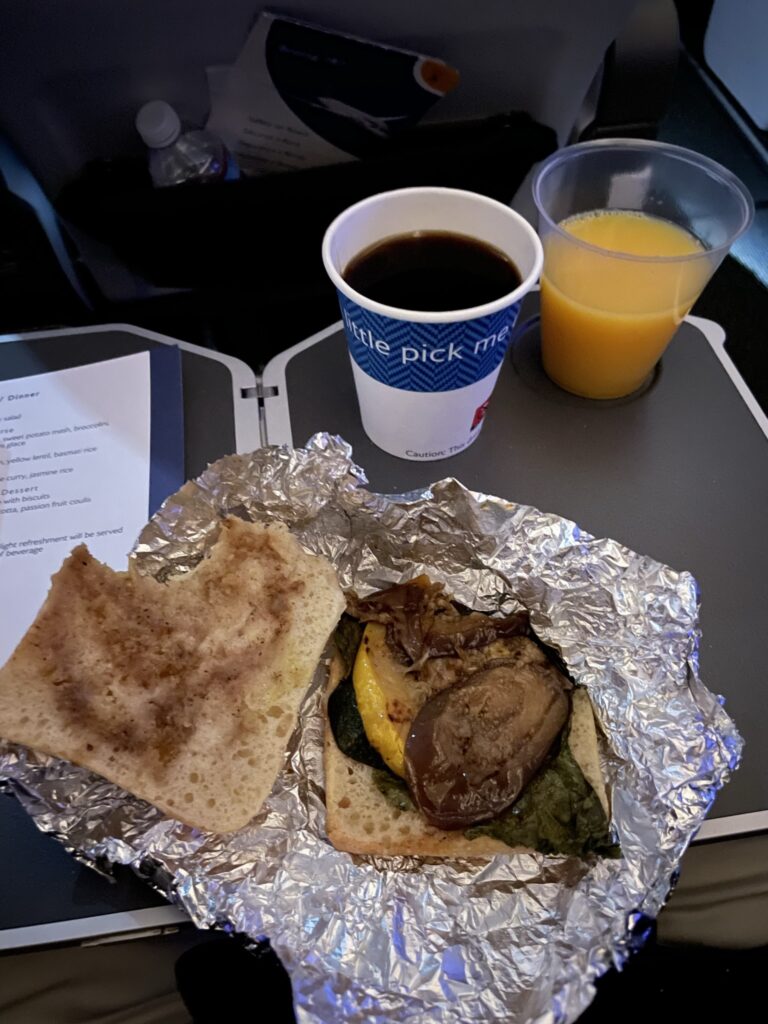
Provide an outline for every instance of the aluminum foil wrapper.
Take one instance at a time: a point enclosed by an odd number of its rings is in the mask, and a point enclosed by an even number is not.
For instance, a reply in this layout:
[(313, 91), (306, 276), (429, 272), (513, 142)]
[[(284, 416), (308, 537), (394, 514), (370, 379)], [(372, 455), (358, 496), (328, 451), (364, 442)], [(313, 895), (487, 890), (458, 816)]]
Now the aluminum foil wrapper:
[(370, 493), (346, 443), (337, 438), (317, 434), (304, 449), (269, 448), (222, 459), (168, 500), (144, 530), (132, 556), (142, 571), (163, 579), (192, 568), (215, 539), (220, 519), (227, 514), (286, 522), (304, 546), (331, 559), (344, 586), (366, 593), (425, 571), (466, 605), (489, 612), (509, 612), (524, 604), (541, 639), (559, 649), (574, 678), (587, 687), (605, 736), (604, 767), (611, 784), (613, 824), (624, 858), (588, 861), (532, 853), (471, 862), (349, 856), (332, 848), (325, 836), (322, 761), (322, 664), (305, 698), (283, 769), (263, 810), (248, 828), (225, 836), (200, 832), (163, 817), (160, 812), (86, 770), (12, 746), (0, 747), (0, 769), (40, 828), (55, 835), (82, 860), (95, 865), (128, 864), (187, 911), (198, 927), (226, 927), (259, 939), (267, 935), (291, 975), (298, 1022), (555, 1022), (575, 1020), (592, 999), (596, 977), (628, 955), (644, 920), (657, 914), (667, 896), (680, 858), (739, 759), (742, 741), (718, 699), (698, 679), (697, 587), (694, 579), (608, 540), (595, 539), (569, 520), (468, 489), (449, 478), (419, 493), (390, 497)]

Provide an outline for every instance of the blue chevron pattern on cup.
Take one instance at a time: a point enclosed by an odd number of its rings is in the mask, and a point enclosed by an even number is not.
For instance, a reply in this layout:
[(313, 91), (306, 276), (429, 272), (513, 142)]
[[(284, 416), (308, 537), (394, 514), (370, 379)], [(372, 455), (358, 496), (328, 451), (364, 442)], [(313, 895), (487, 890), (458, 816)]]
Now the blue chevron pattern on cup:
[(442, 392), (455, 390), (474, 383), (492, 373), (503, 360), (512, 330), (520, 310), (520, 300), (497, 312), (470, 320), (440, 323), (423, 323), (387, 317), (363, 308), (339, 291), (338, 295), (351, 356), (363, 372), (380, 382), (401, 390), (416, 392)]

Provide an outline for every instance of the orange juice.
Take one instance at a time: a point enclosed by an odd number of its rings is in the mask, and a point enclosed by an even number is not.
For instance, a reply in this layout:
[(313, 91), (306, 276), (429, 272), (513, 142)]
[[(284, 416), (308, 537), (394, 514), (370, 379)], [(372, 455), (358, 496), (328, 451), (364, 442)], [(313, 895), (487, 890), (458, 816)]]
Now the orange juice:
[(699, 240), (671, 221), (635, 211), (601, 210), (568, 218), (560, 223), (568, 236), (553, 232), (545, 239), (545, 260), (541, 286), (542, 356), (545, 370), (553, 381), (568, 391), (590, 398), (613, 398), (631, 393), (642, 384), (709, 278), (713, 268)]

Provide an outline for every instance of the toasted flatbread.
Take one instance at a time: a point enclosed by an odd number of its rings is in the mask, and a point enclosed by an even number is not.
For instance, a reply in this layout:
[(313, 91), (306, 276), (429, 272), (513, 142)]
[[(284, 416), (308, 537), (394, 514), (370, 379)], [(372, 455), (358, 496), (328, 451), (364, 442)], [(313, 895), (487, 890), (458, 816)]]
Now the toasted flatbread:
[[(499, 840), (486, 836), (469, 839), (462, 832), (446, 831), (431, 826), (421, 814), (414, 810), (398, 811), (379, 790), (373, 780), (373, 769), (349, 758), (338, 749), (326, 716), (324, 756), (327, 828), (328, 837), (335, 848), (350, 853), (386, 856), (409, 855), (424, 857), (486, 858), (502, 853), (525, 852), (523, 847), (513, 848)], [(573, 755), (608, 813), (608, 798), (600, 768), (594, 716), (586, 690), (578, 689), (573, 692), (569, 744)], [(328, 696), (341, 679), (341, 663), (336, 659), (331, 670), (327, 691)]]
[(296, 720), (298, 709), (328, 637), (345, 605), (331, 563), (305, 552), (284, 526), (252, 524), (231, 517), (223, 522), (221, 532), (208, 557), (190, 572), (163, 584), (130, 570), (119, 574), (93, 558), (83, 544), (74, 550), (53, 578), (49, 594), (36, 619), (0, 673), (0, 736), (85, 766), (189, 825), (218, 833), (237, 829), (252, 819), (271, 790)]

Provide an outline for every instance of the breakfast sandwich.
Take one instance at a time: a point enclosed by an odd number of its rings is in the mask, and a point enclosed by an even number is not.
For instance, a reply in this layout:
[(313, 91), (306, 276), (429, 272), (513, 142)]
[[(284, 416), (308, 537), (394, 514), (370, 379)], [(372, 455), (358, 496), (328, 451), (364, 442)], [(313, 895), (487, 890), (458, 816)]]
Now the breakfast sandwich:
[(351, 592), (335, 637), (338, 653), (329, 679), (326, 704), (325, 774), (328, 836), (336, 848), (357, 854), (481, 857), (523, 849), (580, 856), (618, 854), (610, 835), (608, 797), (600, 766), (595, 722), (588, 693), (575, 685), (532, 634), (526, 612), (499, 618), (461, 608), (446, 595), (442, 586), (422, 576), (361, 599)]

